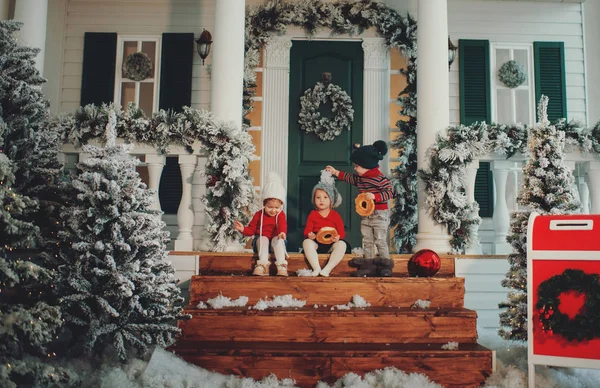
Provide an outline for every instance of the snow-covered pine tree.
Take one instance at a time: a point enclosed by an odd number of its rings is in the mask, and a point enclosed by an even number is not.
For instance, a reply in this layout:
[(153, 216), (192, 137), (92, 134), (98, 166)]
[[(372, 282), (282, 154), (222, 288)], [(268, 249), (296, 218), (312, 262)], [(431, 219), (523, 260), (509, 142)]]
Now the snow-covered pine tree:
[(500, 334), (504, 339), (527, 341), (527, 227), (529, 215), (533, 211), (542, 214), (568, 214), (579, 210), (580, 204), (573, 194), (572, 190), (574, 179), (564, 160), (565, 132), (558, 130), (548, 121), (547, 112), (548, 97), (542, 96), (538, 106), (538, 122), (530, 129), (528, 137), (528, 160), (523, 169), (523, 188), (518, 195), (518, 202), (525, 210), (516, 212), (511, 215), (511, 233), (506, 240), (514, 247), (514, 253), (509, 255), (510, 268), (501, 285), (512, 290), (508, 292), (508, 300), (499, 304), (500, 308), (505, 310), (500, 313)]
[(153, 344), (165, 347), (173, 343), (180, 330), (172, 324), (174, 320), (185, 318), (181, 313), (182, 298), (174, 276), (174, 269), (167, 260), (166, 244), (169, 238), (159, 212), (151, 209), (152, 193), (141, 180), (135, 168), (139, 161), (128, 156), (129, 145), (116, 144), (116, 114), (111, 110), (106, 135), (107, 143), (104, 148), (87, 145), (82, 150), (91, 156), (77, 166), (81, 173), (72, 181), (77, 197), (75, 203), (63, 212), (64, 230), (59, 233), (64, 242), (71, 244), (71, 249), (61, 253), (57, 289), (67, 327), (71, 330), (75, 342), (91, 355), (114, 349), (120, 360), (126, 360), (130, 350), (136, 349), (144, 354)]
[(22, 251), (36, 243), (40, 228), (32, 221), (39, 208), (38, 202), (23, 193), (31, 181), (31, 169), (37, 160), (31, 157), (34, 153), (37, 135), (44, 123), (47, 104), (42, 97), (40, 86), (43, 80), (35, 68), (35, 56), (38, 50), (18, 45), (15, 35), (22, 24), (14, 21), (0, 21), (0, 123), (0, 386), (5, 387), (69, 387), (78, 383), (71, 371), (50, 364), (47, 346), (55, 337), (62, 323), (59, 307), (46, 304), (52, 282), (51, 273), (46, 269), (30, 261), (29, 252)]

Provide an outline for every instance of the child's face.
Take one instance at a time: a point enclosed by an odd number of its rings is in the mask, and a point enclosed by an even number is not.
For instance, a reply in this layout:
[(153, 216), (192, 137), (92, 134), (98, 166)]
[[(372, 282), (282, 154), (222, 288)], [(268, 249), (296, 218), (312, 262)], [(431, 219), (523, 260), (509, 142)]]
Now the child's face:
[(360, 176), (361, 176), (366, 172), (369, 170), (365, 168), (354, 163), (353, 162), (353, 167), (355, 172)]
[(314, 198), (314, 203), (317, 210), (322, 210), (329, 209), (331, 206), (331, 200), (330, 198), (325, 191), (319, 189), (315, 191)]
[(282, 207), (282, 203), (280, 200), (276, 199), (267, 199), (264, 204), (264, 210), (266, 214), (270, 216), (274, 216), (278, 214), (281, 211)]

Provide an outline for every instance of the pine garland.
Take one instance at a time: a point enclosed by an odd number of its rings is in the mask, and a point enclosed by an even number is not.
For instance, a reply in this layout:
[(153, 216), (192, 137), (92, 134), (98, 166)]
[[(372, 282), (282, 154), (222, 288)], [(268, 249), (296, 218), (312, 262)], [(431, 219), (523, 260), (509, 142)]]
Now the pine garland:
[(147, 144), (156, 147), (161, 153), (168, 153), (169, 146), (177, 145), (182, 146), (189, 152), (193, 151), (192, 146), (197, 140), (208, 152), (208, 160), (206, 166), (206, 174), (211, 177), (211, 184), (207, 186), (207, 193), (202, 199), (209, 217), (207, 229), (214, 244), (213, 251), (224, 251), (229, 241), (240, 237), (233, 225), (235, 219), (247, 222), (256, 209), (257, 197), (248, 169), (249, 162), (254, 159), (255, 148), (250, 135), (245, 131), (235, 128), (229, 123), (223, 123), (215, 120), (211, 112), (184, 107), (182, 113), (160, 110), (151, 118), (146, 117), (141, 109), (130, 103), (126, 111), (111, 104), (98, 107), (91, 105), (81, 107), (73, 114), (61, 116), (51, 124), (63, 133), (63, 141), (72, 143), (78, 146), (88, 143), (92, 139), (103, 137), (110, 112), (115, 112), (117, 120), (116, 126), (117, 136), (127, 142)]
[[(353, 120), (354, 109), (352, 107), (352, 101), (349, 95), (339, 86), (332, 84), (326, 85), (320, 81), (312, 88), (306, 90), (300, 100), (301, 108), (298, 122), (303, 131), (309, 133), (314, 133), (321, 141), (333, 140), (340, 135), (344, 128), (349, 130)], [(329, 101), (333, 104), (332, 111), (334, 116), (331, 120), (326, 117), (321, 117), (319, 110), (321, 103), (326, 103)]]
[[(284, 35), (289, 25), (295, 25), (303, 28), (307, 36), (312, 37), (319, 28), (329, 29), (333, 35), (340, 34), (358, 35), (368, 28), (375, 28), (379, 35), (383, 37), (388, 46), (402, 51), (407, 60), (407, 68), (399, 70), (407, 78), (407, 88), (398, 96), (398, 102), (402, 106), (400, 113), (409, 120), (397, 122), (400, 135), (391, 144), (392, 148), (398, 150), (401, 163), (392, 173), (392, 184), (397, 194), (391, 216), (391, 223), (395, 234), (393, 240), (399, 252), (410, 252), (416, 241), (417, 222), (416, 130), (416, 21), (409, 15), (402, 17), (393, 9), (384, 3), (370, 0), (357, 0), (328, 2), (321, 0), (309, 0), (304, 2), (289, 3), (277, 1), (268, 1), (263, 5), (249, 9), (246, 14), (246, 48), (244, 86), (244, 117), (252, 111), (256, 84), (256, 75), (253, 69), (259, 65), (259, 50), (274, 35)], [(245, 125), (249, 125), (248, 119), (244, 118)]]

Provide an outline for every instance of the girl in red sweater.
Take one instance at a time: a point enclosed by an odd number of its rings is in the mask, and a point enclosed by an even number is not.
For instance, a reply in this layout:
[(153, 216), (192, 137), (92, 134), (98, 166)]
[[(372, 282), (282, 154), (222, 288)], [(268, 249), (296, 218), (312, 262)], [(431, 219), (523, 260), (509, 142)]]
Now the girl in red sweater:
[(278, 276), (288, 276), (285, 243), (287, 231), (287, 222), (283, 207), (286, 197), (285, 189), (281, 183), (281, 179), (276, 173), (270, 172), (267, 177), (267, 181), (261, 193), (263, 200), (263, 209), (255, 213), (248, 226), (244, 227), (238, 220), (234, 221), (234, 228), (246, 236), (255, 236), (252, 244), (254, 252), (258, 254), (258, 259), (255, 267), (253, 271), (253, 275), (262, 276), (269, 275), (269, 262), (268, 258), (270, 241), (271, 250), (275, 255)]
[[(339, 213), (332, 208), (341, 205), (341, 196), (336, 188), (332, 176), (328, 173), (322, 172), (321, 177), (321, 181), (313, 188), (312, 199), (315, 209), (310, 212), (306, 222), (306, 226), (304, 232), (303, 251), (307, 260), (313, 269), (312, 276), (329, 276), (332, 269), (340, 263), (343, 258), (348, 244), (343, 239), (345, 236), (345, 230), (343, 221)], [(334, 237), (332, 244), (321, 244), (316, 241), (317, 233), (324, 227), (332, 227), (336, 229), (338, 236)], [(318, 258), (318, 253), (331, 253), (328, 263), (322, 270)]]

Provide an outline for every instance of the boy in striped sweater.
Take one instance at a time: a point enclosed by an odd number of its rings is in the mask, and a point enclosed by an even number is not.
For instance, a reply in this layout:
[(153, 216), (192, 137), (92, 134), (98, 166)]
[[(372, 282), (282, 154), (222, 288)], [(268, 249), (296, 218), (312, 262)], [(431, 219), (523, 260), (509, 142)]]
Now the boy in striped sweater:
[(358, 187), (360, 193), (367, 193), (367, 198), (375, 201), (375, 211), (369, 216), (361, 218), (361, 230), (365, 258), (374, 258), (374, 246), (377, 246), (378, 257), (389, 258), (389, 249), (387, 239), (389, 231), (390, 213), (387, 201), (393, 198), (393, 190), (389, 180), (379, 169), (379, 162), (387, 154), (388, 148), (384, 141), (379, 140), (371, 145), (363, 146), (354, 151), (351, 156), (355, 174), (350, 174), (338, 170), (331, 166), (327, 166), (326, 170), (339, 179)]

